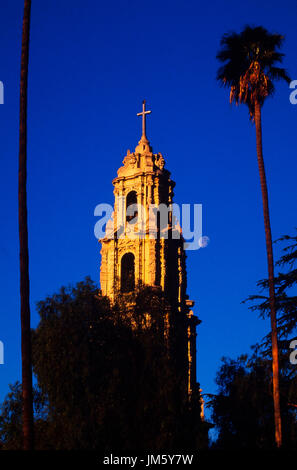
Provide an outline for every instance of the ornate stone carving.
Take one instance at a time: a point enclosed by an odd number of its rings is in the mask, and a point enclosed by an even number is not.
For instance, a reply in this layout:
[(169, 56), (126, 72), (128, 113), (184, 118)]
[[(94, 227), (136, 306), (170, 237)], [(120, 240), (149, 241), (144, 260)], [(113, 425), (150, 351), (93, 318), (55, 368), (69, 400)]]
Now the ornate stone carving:
[(165, 161), (161, 153), (159, 153), (156, 155), (155, 164), (160, 170), (164, 170), (163, 169), (165, 165)]
[(137, 158), (135, 154), (133, 152), (131, 155), (130, 150), (128, 150), (127, 154), (124, 159), (123, 162), (124, 166), (127, 167), (132, 167), (130, 168), (134, 169), (137, 163)]
[[(143, 133), (134, 153), (128, 151), (118, 172), (118, 176), (113, 180), (115, 201), (117, 203), (120, 199), (123, 203), (122, 211), (126, 210), (127, 196), (130, 191), (137, 191), (137, 202), (144, 205), (147, 219), (143, 231), (139, 226), (140, 216), (135, 224), (129, 224), (126, 219), (126, 213), (123, 212), (122, 225), (114, 238), (107, 238), (114, 231), (113, 226), (120, 223), (116, 205), (115, 203), (115, 212), (107, 224), (105, 238), (101, 239), (102, 247), (101, 271), (100, 278), (102, 294), (108, 296), (113, 303), (116, 299), (116, 295), (121, 294), (121, 261), (124, 254), (131, 252), (134, 256), (134, 263), (135, 289), (140, 285), (157, 286), (170, 300), (170, 306), (168, 312), (164, 311), (165, 321), (169, 333), (171, 319), (170, 315), (184, 315), (185, 321), (185, 330), (181, 333), (190, 334), (187, 347), (185, 352), (188, 362), (185, 381), (188, 385), (187, 392), (190, 396), (196, 382), (195, 347), (195, 324), (190, 302), (187, 306), (186, 293), (186, 280), (185, 257), (182, 242), (158, 236), (158, 228), (156, 224), (151, 224), (155, 227), (154, 237), (149, 233), (150, 219), (149, 205), (153, 203), (157, 205), (161, 203), (168, 206), (172, 203), (174, 182), (170, 178), (170, 173), (164, 169), (165, 161), (161, 153), (153, 154), (152, 148), (146, 136), (146, 117), (148, 113), (143, 103), (143, 111), (138, 115), (142, 116), (142, 125)], [(181, 233), (181, 229), (177, 221), (173, 221), (172, 229)], [(134, 238), (127, 236), (134, 232)]]

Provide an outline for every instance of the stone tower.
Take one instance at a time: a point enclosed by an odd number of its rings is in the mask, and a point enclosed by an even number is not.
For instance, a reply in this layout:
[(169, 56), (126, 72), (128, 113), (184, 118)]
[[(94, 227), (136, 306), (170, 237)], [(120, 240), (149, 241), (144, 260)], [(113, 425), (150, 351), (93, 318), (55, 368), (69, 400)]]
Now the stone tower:
[(169, 301), (170, 307), (170, 325), (178, 325), (184, 338), (184, 352), (187, 364), (186, 378), (187, 392), (190, 397), (197, 386), (196, 381), (196, 326), (200, 322), (193, 313), (192, 309), (194, 302), (188, 299), (186, 292), (187, 277), (186, 272), (184, 244), (180, 227), (173, 216), (172, 211), (174, 181), (172, 181), (170, 173), (165, 167), (165, 161), (161, 153), (154, 154), (146, 135), (146, 116), (152, 111), (146, 111), (144, 100), (142, 112), (137, 114), (142, 117), (142, 136), (133, 153), (128, 150), (121, 167), (117, 170), (117, 176), (113, 181), (115, 199), (113, 217), (107, 224), (105, 237), (99, 240), (102, 246), (100, 280), (102, 295), (108, 296), (113, 303), (117, 296), (137, 290), (142, 286), (150, 286), (162, 291)]

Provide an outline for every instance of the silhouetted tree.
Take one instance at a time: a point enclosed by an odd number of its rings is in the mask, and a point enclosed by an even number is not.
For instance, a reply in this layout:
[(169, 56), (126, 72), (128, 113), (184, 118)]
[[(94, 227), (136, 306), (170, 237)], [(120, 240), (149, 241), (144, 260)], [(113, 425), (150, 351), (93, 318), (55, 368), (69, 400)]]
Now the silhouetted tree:
[[(244, 355), (235, 360), (223, 358), (221, 366), (217, 374), (216, 382), (218, 386), (218, 395), (211, 395), (208, 404), (212, 409), (212, 414), (211, 418), (218, 432), (217, 441), (213, 444), (214, 448), (233, 450), (246, 449), (273, 449), (275, 445), (274, 430), (273, 398), (271, 390), (272, 375), (271, 370), (271, 360), (255, 354), (251, 357)], [(290, 366), (287, 359), (283, 363), (285, 367), (282, 371), (280, 385), (281, 408), (283, 421), (283, 447), (289, 449), (296, 449), (297, 439), (297, 417), (295, 409), (288, 405), (288, 399), (293, 399), (292, 394), (296, 397), (297, 378), (295, 369)]]
[(230, 102), (235, 101), (236, 104), (244, 103), (248, 105), (250, 116), (255, 123), (257, 155), (262, 194), (268, 270), (271, 329), (273, 366), (273, 395), (275, 418), (275, 437), (278, 448), (282, 442), (281, 417), (280, 413), (278, 347), (277, 336), (274, 277), (274, 268), (272, 242), (266, 177), (263, 156), (262, 139), (261, 109), (267, 97), (272, 95), (274, 91), (274, 80), (283, 80), (291, 82), (285, 70), (275, 65), (282, 62), (283, 54), (278, 51), (283, 41), (283, 36), (270, 33), (262, 26), (253, 28), (248, 26), (240, 33), (225, 34), (220, 42), (222, 47), (217, 55), (217, 59), (224, 64), (218, 70), (217, 79), (223, 86), (230, 87)]
[(29, 285), (29, 265), (28, 242), (27, 211), (27, 191), (26, 187), (27, 177), (27, 95), (28, 73), (29, 47), (30, 16), (31, 6), (31, 0), (25, 0), (24, 7), (22, 38), (21, 63), (20, 94), (20, 115), (19, 138), (19, 177), (18, 190), (19, 212), (19, 230), (20, 252), (20, 286), (21, 308), (22, 368), (23, 429), (24, 445), (24, 450), (29, 450), (33, 448), (33, 416), (32, 393), (32, 376), (31, 353), (30, 318)]
[[(296, 334), (297, 318), (297, 297), (294, 293), (294, 289), (297, 285), (297, 236), (284, 235), (276, 242), (286, 242), (287, 244), (283, 249), (283, 254), (277, 262), (275, 267), (282, 268), (282, 271), (278, 272), (274, 279), (276, 292), (277, 327), (279, 336), (281, 340), (287, 339), (292, 333)], [(263, 294), (261, 295), (258, 294), (249, 296), (248, 301), (255, 302), (249, 308), (254, 311), (258, 311), (262, 318), (269, 316), (269, 297)], [(268, 280), (265, 279), (258, 282), (257, 285), (263, 291), (268, 290)], [(267, 336), (263, 344), (266, 348), (269, 343), (269, 336)]]
[[(42, 419), (35, 414), (36, 447), (42, 449), (96, 449), (103, 452), (111, 449), (119, 451), (135, 450), (133, 451), (191, 449), (207, 445), (207, 425), (201, 422), (199, 397), (191, 407), (185, 397), (180, 378), (182, 373), (169, 353), (167, 337), (164, 330), (166, 303), (160, 290), (145, 287), (132, 294), (122, 294), (115, 306), (110, 306), (108, 298), (99, 295), (95, 285), (88, 277), (84, 282), (78, 283), (75, 287), (63, 288), (56, 294), (38, 303), (40, 319), (38, 327), (32, 332), (33, 346), (33, 369), (37, 379), (36, 393), (40, 393), (44, 405)], [(12, 448), (17, 443), (19, 419), (14, 419), (15, 413), (8, 414), (5, 410), (16, 409), (17, 395), (6, 398), (4, 414), (0, 418), (0, 437), (5, 448)]]
[[(0, 449), (7, 450), (21, 450), (23, 446), (22, 415), (22, 387), (21, 383), (17, 382), (10, 386), (10, 390), (3, 402), (0, 409)], [(54, 436), (50, 434), (51, 429), (47, 421), (48, 415), (48, 405), (44, 396), (36, 386), (33, 390), (34, 427), (36, 431), (35, 445), (37, 449), (49, 448), (51, 447), (50, 442), (52, 442), (52, 449)]]

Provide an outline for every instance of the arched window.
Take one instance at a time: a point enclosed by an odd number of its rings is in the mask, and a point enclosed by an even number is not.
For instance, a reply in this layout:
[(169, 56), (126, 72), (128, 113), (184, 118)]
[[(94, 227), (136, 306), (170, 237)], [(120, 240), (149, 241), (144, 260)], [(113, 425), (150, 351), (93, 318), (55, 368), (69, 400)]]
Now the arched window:
[[(128, 208), (128, 207), (137, 204), (137, 195), (136, 191), (131, 191), (127, 194), (126, 199), (126, 212)], [(129, 222), (133, 219), (136, 218), (137, 218), (138, 214), (137, 210), (130, 212), (130, 215), (126, 215), (126, 221)], [(135, 221), (136, 223), (136, 220)]]
[(125, 293), (132, 292), (135, 288), (135, 259), (133, 254), (131, 253), (128, 253), (124, 254), (121, 260), (121, 292)]

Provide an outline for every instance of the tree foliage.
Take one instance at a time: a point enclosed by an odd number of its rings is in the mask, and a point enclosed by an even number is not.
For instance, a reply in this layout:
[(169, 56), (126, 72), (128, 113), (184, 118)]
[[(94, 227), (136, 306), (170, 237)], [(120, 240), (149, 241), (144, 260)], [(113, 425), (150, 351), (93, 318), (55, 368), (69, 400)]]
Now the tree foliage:
[[(290, 340), (296, 337), (297, 313), (297, 296), (296, 292), (297, 282), (297, 235), (286, 235), (275, 241), (285, 243), (282, 249), (282, 255), (275, 265), (279, 270), (275, 277), (277, 320), (278, 334), (281, 340), (280, 346), (288, 350), (288, 341), (285, 340), (291, 336)], [(246, 301), (252, 302), (249, 308), (253, 311), (258, 311), (261, 318), (267, 318), (269, 315), (269, 298), (266, 294), (268, 287), (268, 279), (258, 281), (257, 285), (262, 292), (261, 294), (251, 295)], [(267, 347), (270, 341), (269, 334), (264, 338), (263, 346)]]
[[(42, 419), (35, 413), (35, 430), (37, 437), (37, 449), (66, 449), (133, 450), (142, 451), (162, 449), (181, 449), (196, 445), (198, 439), (202, 445), (206, 445), (207, 428), (202, 432), (199, 397), (196, 406), (190, 408), (180, 385), (180, 372), (169, 355), (164, 332), (164, 315), (165, 301), (160, 291), (144, 287), (139, 293), (119, 297), (117, 304), (111, 307), (107, 298), (100, 296), (95, 285), (89, 278), (73, 287), (62, 288), (60, 292), (38, 303), (40, 319), (38, 327), (32, 332), (33, 354), (33, 368), (37, 381), (35, 399), (36, 407), (41, 400), (44, 405)], [(0, 424), (0, 434), (4, 448), (17, 448), (19, 440), (19, 387), (17, 383), (5, 401)]]
[[(250, 357), (244, 354), (235, 360), (223, 358), (221, 366), (217, 374), (216, 382), (218, 387), (218, 394), (210, 396), (208, 404), (212, 409), (212, 419), (217, 431), (217, 439), (212, 447), (222, 449), (273, 449), (275, 445), (274, 438), (274, 430), (273, 399), (271, 387), (272, 376), (271, 369), (271, 361), (261, 356), (254, 354)], [(290, 401), (296, 402), (296, 393), (297, 377), (294, 369), (294, 377), (283, 369), (280, 379), (281, 408), (283, 423), (283, 447), (289, 449), (296, 449), (297, 439), (297, 421), (296, 408), (289, 405)]]
[[(235, 360), (224, 358), (217, 375), (218, 394), (210, 397), (209, 405), (212, 409), (212, 419), (218, 431), (218, 438), (215, 446), (221, 448), (273, 448), (273, 405), (271, 387), (272, 378), (271, 373), (271, 357), (270, 334), (267, 334), (262, 343), (254, 346), (252, 357), (242, 356)], [(296, 334), (297, 306), (297, 298), (295, 294), (297, 282), (297, 236), (285, 235), (276, 242), (285, 242), (282, 255), (276, 265), (281, 270), (275, 277), (278, 333), (281, 339), (279, 359), (280, 369), (280, 398), (283, 423), (283, 444), (285, 448), (295, 449), (297, 442), (297, 378), (296, 365), (291, 364), (289, 358), (290, 353), (289, 344), (293, 337), (288, 340), (289, 335)], [(263, 295), (268, 288), (268, 279), (258, 281), (258, 286), (264, 291), (262, 295), (252, 295), (247, 300), (254, 302), (249, 308), (254, 311), (258, 311), (261, 317), (266, 318), (270, 313), (269, 295)]]
[(254, 119), (255, 105), (256, 100), (262, 106), (266, 98), (274, 93), (274, 80), (284, 80), (289, 83), (290, 79), (285, 69), (278, 66), (283, 60), (284, 54), (279, 51), (284, 39), (282, 35), (268, 32), (264, 27), (260, 26), (256, 27), (246, 26), (244, 30), (240, 33), (232, 32), (223, 36), (221, 40), (221, 49), (217, 55), (217, 59), (224, 64), (219, 69), (217, 75), (218, 81), (224, 86), (230, 88), (230, 102), (234, 101), (237, 104), (244, 103), (248, 105), (251, 118)]

